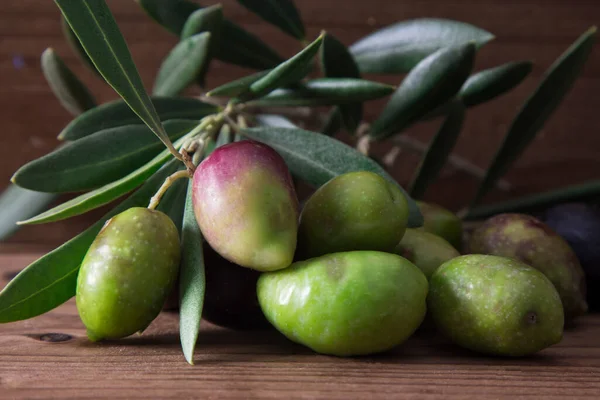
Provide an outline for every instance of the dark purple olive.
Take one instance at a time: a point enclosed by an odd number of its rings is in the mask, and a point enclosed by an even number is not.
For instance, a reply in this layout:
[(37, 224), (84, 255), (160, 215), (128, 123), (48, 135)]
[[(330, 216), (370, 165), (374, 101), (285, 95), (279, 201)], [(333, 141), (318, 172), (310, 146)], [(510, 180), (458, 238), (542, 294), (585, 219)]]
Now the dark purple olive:
[(543, 217), (545, 222), (549, 226), (568, 242), (576, 254), (586, 275), (587, 281), (587, 296), (590, 308), (596, 311), (600, 310), (600, 209), (585, 203), (574, 202), (557, 205), (547, 209)]
[(204, 252), (206, 283), (206, 290), (202, 316), (207, 321), (220, 326), (233, 329), (242, 330), (269, 329), (271, 326), (264, 316), (258, 301), (256, 287), (257, 281), (261, 272), (234, 264), (222, 257), (204, 241)]

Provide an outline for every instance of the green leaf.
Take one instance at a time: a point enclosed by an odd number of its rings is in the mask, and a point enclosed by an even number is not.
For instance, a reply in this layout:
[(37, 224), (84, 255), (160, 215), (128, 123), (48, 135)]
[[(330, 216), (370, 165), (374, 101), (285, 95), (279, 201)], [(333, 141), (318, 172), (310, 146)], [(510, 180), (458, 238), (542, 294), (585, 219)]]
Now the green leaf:
[(63, 107), (72, 114), (76, 116), (96, 106), (96, 101), (88, 89), (66, 65), (51, 47), (42, 52), (41, 61), (42, 71), (51, 89)]
[(174, 159), (153, 176), (137, 191), (97, 222), (82, 233), (37, 260), (21, 271), (0, 293), (0, 323), (5, 323), (33, 318), (57, 307), (65, 302), (75, 295), (77, 278), (79, 267), (92, 242), (107, 220), (131, 207), (142, 206), (147, 206), (150, 198), (159, 188), (167, 176), (174, 172), (180, 163)]
[(222, 5), (217, 4), (209, 7), (198, 9), (190, 14), (185, 23), (181, 31), (180, 38), (182, 41), (199, 33), (206, 32), (211, 32), (211, 48), (219, 43), (220, 36), (224, 19)]
[(466, 23), (444, 19), (423, 18), (400, 22), (386, 27), (371, 34), (355, 43), (349, 48), (356, 61), (361, 72), (385, 74), (407, 73), (424, 59), (443, 48), (461, 46), (473, 41), (478, 49), (495, 37), (491, 33)]
[(430, 183), (434, 181), (445, 164), (454, 147), (460, 133), (463, 124), (465, 112), (465, 106), (460, 103), (454, 103), (446, 119), (437, 133), (432, 140), (426, 152), (423, 156), (420, 164), (410, 186), (409, 193), (415, 199), (421, 199)]
[[(102, 130), (126, 125), (139, 124), (143, 124), (139, 118), (129, 107), (124, 101), (119, 99), (99, 106), (86, 112), (72, 120), (57, 137), (61, 140), (66, 140), (71, 141), (80, 139)], [(218, 107), (193, 98), (173, 97), (153, 97), (152, 101), (162, 122), (171, 119), (200, 119), (208, 115), (219, 111)]]
[(297, 128), (299, 127), (288, 119), (282, 116), (275, 114), (259, 114), (254, 116), (257, 123), (262, 126), (272, 127), (293, 128)]
[(321, 130), (321, 133), (328, 136), (333, 136), (340, 131), (344, 123), (341, 111), (339, 107), (334, 107), (329, 114), (325, 123), (325, 124)]
[(394, 87), (389, 85), (367, 80), (348, 78), (318, 78), (297, 86), (291, 89), (276, 89), (266, 96), (249, 102), (248, 105), (269, 106), (313, 106), (346, 104), (371, 100), (386, 96), (394, 91)]
[(511, 125), (502, 143), (484, 177), (472, 202), (472, 206), (478, 203), (483, 197), (507, 171), (511, 165), (527, 147), (542, 128), (547, 120), (559, 106), (583, 68), (592, 50), (596, 34), (596, 29), (594, 26), (580, 36), (553, 64), (546, 73), (538, 87), (526, 101)]
[[(345, 77), (352, 78), (361, 78), (360, 72), (358, 66), (346, 46), (331, 34), (327, 33), (324, 38), (320, 56), (322, 69), (326, 77), (341, 78)], [(363, 107), (361, 103), (355, 103), (353, 104), (347, 104), (337, 107), (339, 111), (342, 121), (348, 131), (353, 133), (357, 129), (363, 115)]]
[(0, 241), (7, 239), (19, 229), (17, 221), (29, 218), (46, 209), (58, 196), (53, 194), (32, 191), (10, 184), (0, 195)]
[[(172, 156), (168, 150), (164, 150), (148, 163), (116, 181), (74, 198), (58, 206), (25, 221), (19, 222), (19, 224), (37, 224), (58, 221), (82, 214), (106, 204), (116, 199), (139, 186), (162, 166)], [(177, 141), (176, 146), (181, 145), (185, 137)]]
[(600, 197), (600, 180), (596, 180), (541, 193), (523, 197), (500, 203), (477, 207), (470, 209), (465, 218), (466, 220), (483, 219), (502, 213), (516, 212), (523, 213), (539, 210), (561, 203), (579, 201), (585, 201)]
[(239, 96), (246, 93), (250, 90), (250, 86), (257, 81), (266, 75), (271, 71), (267, 70), (265, 71), (261, 71), (251, 75), (243, 77), (239, 79), (229, 82), (218, 87), (208, 92), (206, 96), (219, 96), (234, 97)]
[(262, 96), (277, 88), (284, 87), (297, 82), (304, 78), (307, 74), (312, 60), (318, 52), (325, 34), (321, 34), (318, 38), (294, 56), (278, 65), (270, 71), (263, 77), (251, 84), (250, 89), (252, 96), (241, 96), (242, 101), (250, 99), (249, 98)]
[(79, 39), (86, 52), (106, 81), (124, 100), (168, 148), (174, 151), (173, 146), (162, 126), (159, 118), (151, 100), (145, 90), (138, 72), (125, 41), (109, 9), (104, 0), (71, 1), (67, 0), (54, 0), (72, 29)]
[(472, 43), (458, 47), (444, 48), (429, 56), (419, 63), (406, 77), (388, 102), (378, 119), (373, 123), (370, 136), (375, 139), (383, 139), (406, 128), (437, 107), (443, 104), (455, 96), (468, 77), (473, 66), (475, 55), (475, 47)]
[(422, 216), (416, 204), (402, 187), (375, 161), (342, 142), (322, 134), (295, 128), (269, 127), (270, 128), (250, 128), (243, 130), (244, 134), (252, 139), (263, 142), (274, 148), (284, 159), (293, 174), (315, 187), (320, 187), (334, 177), (348, 172), (365, 170), (379, 174), (397, 185), (405, 195), (409, 204), (409, 226), (414, 227), (422, 226), (423, 221)]
[(284, 32), (299, 40), (304, 40), (305, 36), (305, 31), (303, 23), (293, 0), (238, 0), (239, 3), (262, 18), (264, 20), (278, 27)]
[(98, 71), (96, 67), (87, 54), (81, 45), (81, 44), (64, 17), (61, 15), (61, 27), (63, 34), (67, 40), (72, 49), (75, 53), (86, 66), (95, 74), (102, 79), (102, 75)]
[(203, 238), (194, 214), (192, 199), (193, 186), (191, 180), (188, 186), (186, 203), (183, 221), (182, 242), (182, 256), (179, 282), (180, 304), (180, 341), (185, 358), (189, 364), (194, 364), (193, 356), (199, 333), (205, 293), (205, 274), (203, 248)]
[(509, 91), (521, 83), (530, 73), (532, 69), (532, 63), (529, 61), (521, 61), (519, 62), (510, 62), (494, 68), (484, 70), (473, 75), (467, 80), (461, 89), (458, 96), (466, 106), (471, 107), (488, 101)]
[(208, 55), (209, 46), (211, 35), (208, 31), (190, 37), (178, 43), (167, 56), (158, 71), (153, 90), (153, 95), (158, 96), (173, 96), (177, 95), (186, 88), (199, 77), (201, 72), (209, 60)]
[[(110, 183), (124, 176), (145, 164), (165, 148), (162, 144), (145, 125), (126, 125), (97, 132), (80, 140), (68, 143), (56, 150), (24, 165), (14, 174), (12, 181), (21, 187), (37, 191), (58, 193), (84, 191), (93, 189)], [(195, 120), (170, 120), (165, 123), (165, 129), (172, 140), (178, 139), (198, 125), (199, 121)]]
[[(259, 38), (231, 21), (224, 19), (221, 32), (220, 45), (215, 48), (215, 59), (249, 68), (260, 69), (269, 69), (282, 62), (282, 58)], [(192, 13), (201, 8), (198, 4), (183, 0), (137, 0), (148, 15), (171, 32), (180, 36), (187, 20)]]
[[(162, 212), (169, 216), (175, 225), (181, 235), (182, 229), (182, 222), (186, 200), (188, 181), (190, 180), (184, 179), (179, 179), (173, 183), (162, 197), (159, 204), (156, 208), (157, 210)], [(181, 162), (178, 171), (185, 169), (184, 165)]]

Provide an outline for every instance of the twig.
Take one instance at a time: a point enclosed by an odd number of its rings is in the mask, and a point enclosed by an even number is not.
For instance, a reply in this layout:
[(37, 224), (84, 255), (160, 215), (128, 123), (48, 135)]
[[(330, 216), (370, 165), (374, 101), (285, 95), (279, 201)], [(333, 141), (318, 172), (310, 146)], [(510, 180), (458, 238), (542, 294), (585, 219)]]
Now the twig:
[[(453, 167), (468, 173), (480, 179), (483, 179), (485, 175), (485, 170), (473, 164), (469, 161), (457, 155), (450, 155), (448, 159), (449, 164)], [(427, 145), (415, 139), (405, 135), (392, 137), (392, 142), (422, 153), (426, 151), (428, 147)], [(507, 181), (502, 179), (497, 181), (496, 186), (503, 191), (509, 191), (512, 189), (512, 185)]]
[(154, 210), (159, 204), (162, 197), (169, 188), (173, 183), (175, 181), (182, 178), (191, 178), (187, 170), (181, 170), (173, 174), (166, 178), (164, 182), (157, 192), (151, 199), (150, 203), (148, 207), (149, 209)]

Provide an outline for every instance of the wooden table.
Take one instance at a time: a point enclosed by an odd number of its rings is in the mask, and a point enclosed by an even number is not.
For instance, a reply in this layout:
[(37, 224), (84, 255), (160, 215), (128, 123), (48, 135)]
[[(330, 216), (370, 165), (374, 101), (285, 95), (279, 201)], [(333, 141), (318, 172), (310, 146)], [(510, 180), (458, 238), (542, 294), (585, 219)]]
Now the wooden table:
[[(291, 343), (275, 332), (240, 332), (219, 328), (206, 323), (202, 328), (194, 366), (187, 365), (181, 353), (178, 341), (178, 318), (176, 313), (163, 312), (142, 336), (135, 336), (115, 342), (94, 344), (88, 341), (74, 304), (73, 300), (47, 314), (26, 321), (0, 325), (0, 399), (41, 398), (77, 399), (90, 398), (202, 398), (281, 398), (366, 399), (385, 398), (443, 399), (600, 398), (600, 314), (583, 317), (576, 327), (567, 332), (563, 342), (532, 357), (516, 359), (484, 357), (459, 349), (434, 333), (419, 333), (391, 353), (374, 357), (340, 358), (317, 355), (302, 347)], [(0, 287), (21, 268), (38, 256), (38, 254), (0, 254)]]

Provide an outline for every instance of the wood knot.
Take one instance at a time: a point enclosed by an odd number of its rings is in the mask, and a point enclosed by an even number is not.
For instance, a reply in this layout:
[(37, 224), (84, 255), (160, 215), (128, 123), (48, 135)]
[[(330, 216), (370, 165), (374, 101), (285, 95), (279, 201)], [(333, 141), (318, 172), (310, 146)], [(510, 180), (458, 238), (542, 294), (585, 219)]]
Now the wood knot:
[(45, 342), (52, 342), (52, 343), (69, 341), (73, 338), (71, 335), (60, 333), (47, 333), (47, 334), (40, 335), (39, 340)]

